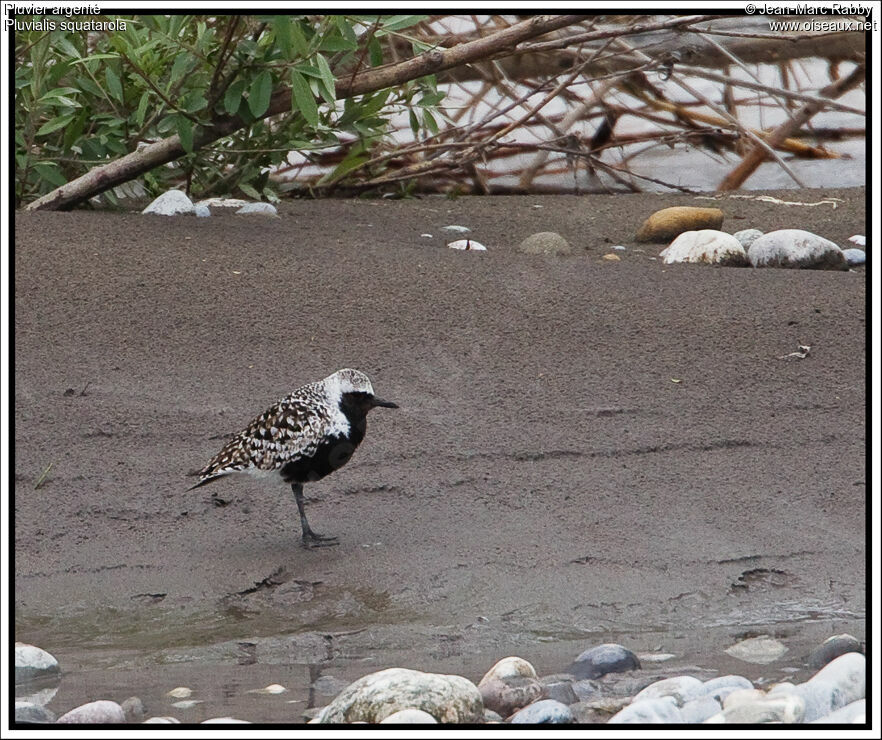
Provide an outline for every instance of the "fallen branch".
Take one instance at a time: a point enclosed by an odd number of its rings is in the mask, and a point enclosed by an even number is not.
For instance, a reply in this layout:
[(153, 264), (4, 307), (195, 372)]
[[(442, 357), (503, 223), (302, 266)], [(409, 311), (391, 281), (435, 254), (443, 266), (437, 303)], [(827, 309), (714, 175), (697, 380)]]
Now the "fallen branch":
[[(820, 99), (815, 102), (808, 102), (789, 119), (762, 139), (769, 148), (777, 148), (796, 131), (797, 131), (825, 106), (825, 101)], [(764, 148), (754, 147), (724, 179), (717, 188), (718, 193), (739, 188), (744, 182), (768, 156)], [(861, 63), (848, 76), (835, 81), (820, 91), (820, 98), (836, 98), (860, 84), (865, 79), (865, 64)]]
[[(337, 100), (393, 87), (415, 79), (493, 56), (512, 52), (521, 42), (585, 20), (583, 15), (537, 16), (482, 38), (447, 49), (434, 49), (401, 62), (367, 70), (348, 79), (337, 81)], [(175, 134), (92, 170), (30, 203), (25, 210), (66, 210), (159, 166), (182, 157), (186, 153), (179, 136)], [(197, 128), (193, 143), (194, 151), (249, 124), (237, 115), (217, 118), (211, 125)], [(286, 86), (273, 93), (268, 110), (261, 118), (267, 118), (291, 110), (292, 90)]]

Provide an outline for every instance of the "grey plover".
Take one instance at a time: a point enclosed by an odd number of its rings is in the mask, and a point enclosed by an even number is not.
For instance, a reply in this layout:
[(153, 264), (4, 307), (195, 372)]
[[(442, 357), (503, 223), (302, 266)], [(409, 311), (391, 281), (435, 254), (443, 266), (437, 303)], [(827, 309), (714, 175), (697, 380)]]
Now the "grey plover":
[(269, 408), (229, 441), (198, 474), (201, 478), (191, 489), (204, 485), (229, 474), (240, 473), (262, 476), (278, 472), (284, 482), (291, 484), (300, 517), (303, 544), (310, 547), (336, 545), (338, 537), (319, 535), (309, 527), (304, 506), (303, 485), (323, 478), (347, 463), (365, 435), (367, 414), (374, 407), (398, 408), (397, 404), (375, 397), (370, 379), (362, 372), (352, 369), (342, 369), (320, 381), (301, 386)]

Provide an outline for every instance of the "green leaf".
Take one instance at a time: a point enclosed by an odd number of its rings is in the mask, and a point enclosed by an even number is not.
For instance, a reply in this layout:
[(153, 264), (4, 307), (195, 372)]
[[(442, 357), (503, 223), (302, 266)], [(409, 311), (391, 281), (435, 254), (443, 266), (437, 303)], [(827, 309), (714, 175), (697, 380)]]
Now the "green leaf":
[(123, 103), (123, 91), (121, 82), (119, 77), (113, 69), (108, 66), (105, 71), (105, 77), (108, 89), (112, 97), (118, 101)]
[(69, 62), (70, 65), (91, 61), (103, 59), (118, 59), (120, 55), (116, 54), (108, 54), (93, 54), (86, 57), (78, 58)]
[(382, 48), (379, 41), (376, 36), (372, 36), (368, 43), (368, 48), (371, 66), (375, 67), (383, 65), (383, 57)]
[(145, 91), (141, 96), (138, 107), (135, 114), (135, 120), (138, 126), (142, 126), (143, 125), (150, 96), (149, 92)]
[(257, 201), (261, 201), (261, 197), (259, 193), (254, 187), (247, 183), (241, 182), (238, 185), (239, 189), (243, 191), (247, 195), (251, 198)]
[(438, 125), (432, 113), (428, 110), (423, 110), (423, 120), (426, 127), (432, 134), (437, 134), (439, 130)]
[(301, 23), (292, 21), (289, 28), (290, 40), (293, 49), (298, 57), (304, 57), (308, 56), (309, 50), (309, 45), (303, 33)]
[(296, 69), (292, 69), (290, 73), (292, 93), (292, 110), (296, 112), (300, 112), (309, 125), (314, 127), (317, 126), (319, 120), (317, 103), (309, 86), (302, 74)]
[(178, 54), (176, 57), (171, 70), (170, 81), (171, 84), (175, 83), (185, 75), (189, 68), (191, 61), (190, 57), (184, 54)]
[(254, 79), (249, 89), (248, 106), (252, 114), (255, 118), (259, 118), (268, 110), (272, 91), (272, 76), (268, 70), (264, 70)]
[(48, 181), (53, 185), (57, 187), (66, 184), (67, 180), (59, 169), (57, 164), (53, 162), (45, 162), (40, 162), (34, 163), (33, 167), (39, 174), (42, 178)]
[(245, 80), (240, 78), (234, 81), (227, 89), (224, 96), (224, 108), (228, 114), (233, 115), (237, 114), (241, 104), (245, 87)]
[(51, 119), (41, 126), (36, 133), (37, 136), (42, 136), (53, 132), (69, 124), (73, 120), (77, 113), (68, 113)]
[(381, 28), (378, 32), (378, 35), (384, 35), (390, 32), (402, 30), (428, 19), (427, 15), (395, 15), (383, 17), (381, 23)]
[(183, 116), (178, 116), (177, 123), (177, 132), (180, 138), (182, 147), (184, 148), (185, 152), (189, 154), (193, 152), (193, 140), (194, 130), (193, 122), (189, 119)]
[(272, 25), (276, 40), (279, 47), (286, 59), (291, 59), (295, 57), (296, 53), (293, 38), (291, 17), (287, 16), (276, 16), (273, 18)]
[(332, 104), (336, 101), (335, 84), (335, 79), (329, 65), (323, 55), (317, 54), (315, 58), (326, 92), (323, 96), (327, 102)]
[(368, 155), (359, 149), (353, 149), (333, 171), (327, 174), (319, 180), (318, 184), (324, 184), (341, 178), (350, 172), (356, 169), (369, 159)]

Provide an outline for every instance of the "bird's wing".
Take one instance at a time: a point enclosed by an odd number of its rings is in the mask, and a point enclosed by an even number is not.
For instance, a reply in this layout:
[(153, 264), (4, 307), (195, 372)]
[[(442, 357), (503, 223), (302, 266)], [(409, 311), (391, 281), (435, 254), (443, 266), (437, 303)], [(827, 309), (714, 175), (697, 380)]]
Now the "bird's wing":
[(330, 422), (325, 415), (313, 413), (307, 401), (289, 396), (279, 401), (249, 423), (247, 427), (229, 441), (209, 462), (200, 472), (200, 484), (216, 477), (230, 473), (257, 469), (267, 471), (277, 470), (289, 461), (313, 454), (330, 426)]

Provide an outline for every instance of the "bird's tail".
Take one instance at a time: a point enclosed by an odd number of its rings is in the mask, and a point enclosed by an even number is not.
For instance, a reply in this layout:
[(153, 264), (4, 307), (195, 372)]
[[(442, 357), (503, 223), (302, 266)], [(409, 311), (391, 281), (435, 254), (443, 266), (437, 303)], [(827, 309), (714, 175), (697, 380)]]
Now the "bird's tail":
[[(199, 481), (187, 489), (188, 491), (203, 486), (229, 474), (230, 471), (216, 473), (203, 475)], [(201, 475), (201, 473), (197, 473), (197, 475)]]

